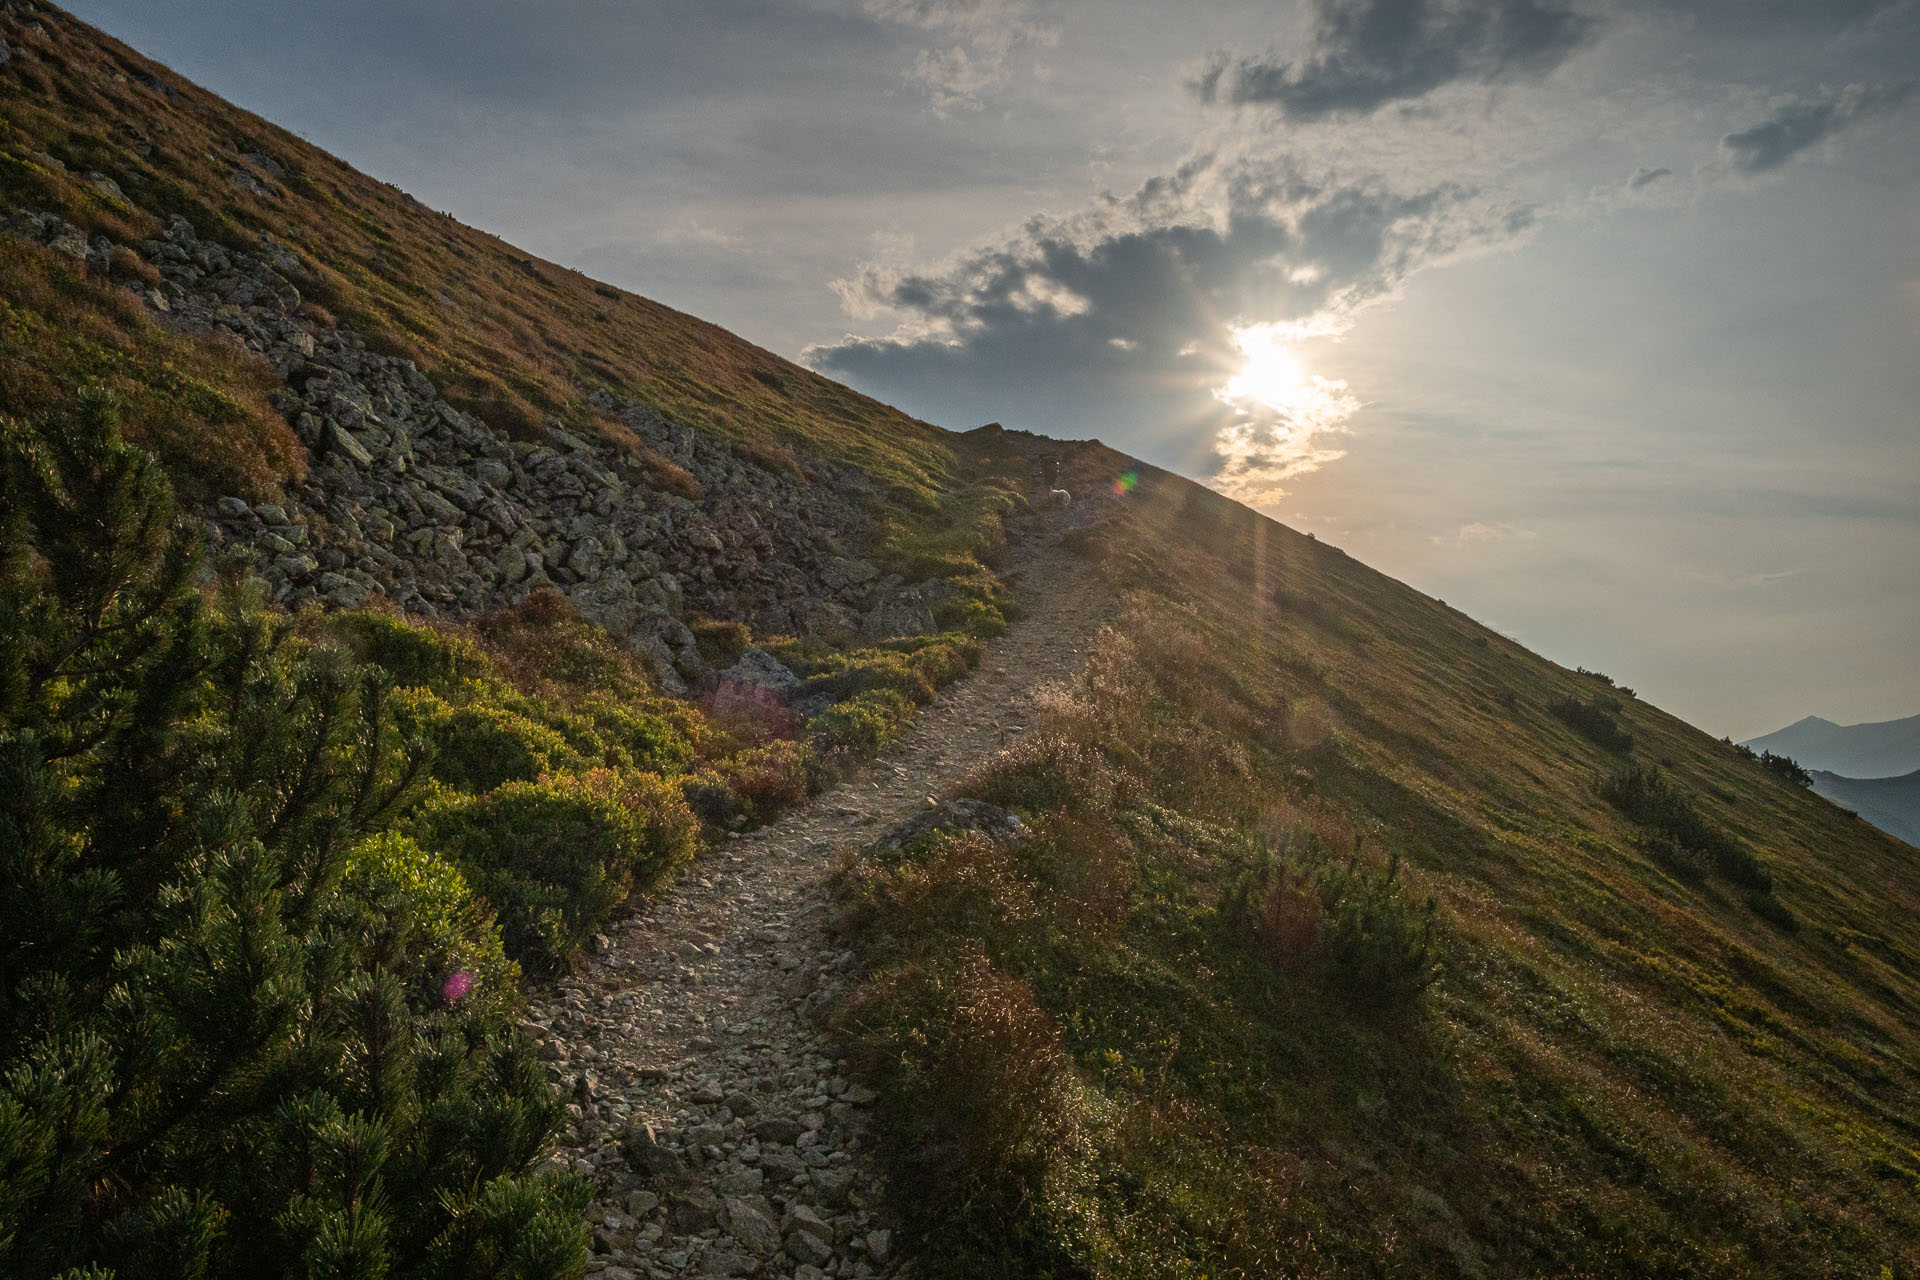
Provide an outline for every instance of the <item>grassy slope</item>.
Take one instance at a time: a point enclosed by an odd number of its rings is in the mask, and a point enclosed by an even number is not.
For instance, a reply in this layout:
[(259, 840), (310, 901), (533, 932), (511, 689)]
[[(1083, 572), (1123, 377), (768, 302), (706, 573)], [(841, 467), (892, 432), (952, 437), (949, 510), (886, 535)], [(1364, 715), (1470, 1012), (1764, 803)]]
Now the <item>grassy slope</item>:
[[(363, 174), (291, 134), (210, 94), (49, 5), (20, 4), (0, 18), (0, 35), (18, 54), (0, 75), (0, 207), (57, 212), (84, 228), (126, 243), (157, 234), (166, 215), (185, 215), (201, 236), (252, 249), (265, 234), (295, 248), (314, 266), (313, 279), (298, 282), (306, 298), (361, 329), (390, 352), (413, 357), (449, 397), (509, 432), (530, 438), (549, 415), (589, 429), (596, 424), (583, 396), (592, 385), (605, 385), (683, 421), (758, 448), (790, 443), (818, 455), (859, 466), (899, 499), (924, 503), (947, 478), (954, 462), (947, 434), (680, 312), (530, 256)], [(90, 171), (110, 177), (127, 197), (116, 201), (85, 179)], [(231, 181), (236, 172), (250, 173), (267, 191), (259, 195)]]
[[(1026, 809), (1039, 834), (1010, 852), (955, 842), (897, 864), (871, 857), (853, 865), (848, 895), (872, 976), (848, 1014), (849, 1032), (889, 1082), (907, 1195), (955, 1274), (1521, 1274), (1920, 1275), (1920, 963), (1914, 931), (1920, 880), (1912, 851), (1652, 706), (1621, 696), (1634, 763), (1659, 765), (1714, 825), (1749, 845), (1774, 875), (1774, 894), (1752, 899), (1720, 878), (1679, 879), (1646, 853), (1597, 788), (1622, 762), (1545, 711), (1549, 698), (1607, 692), (1401, 584), (1184, 481), (1146, 473), (1118, 517), (1087, 542), (1128, 603), (1093, 660), (1087, 689), (1053, 701), (1034, 738), (967, 789)], [(1411, 905), (1433, 894), (1445, 972), (1411, 1008), (1384, 1012), (1251, 935), (1231, 909), (1249, 841), (1306, 850), (1314, 839), (1403, 858)], [(1089, 448), (1071, 487), (1097, 488), (1129, 461)]]

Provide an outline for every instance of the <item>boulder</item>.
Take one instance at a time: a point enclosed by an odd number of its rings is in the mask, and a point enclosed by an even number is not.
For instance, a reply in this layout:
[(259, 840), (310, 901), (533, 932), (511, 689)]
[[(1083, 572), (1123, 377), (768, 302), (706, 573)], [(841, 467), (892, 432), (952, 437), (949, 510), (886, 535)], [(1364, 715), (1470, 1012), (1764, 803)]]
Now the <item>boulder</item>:
[(769, 691), (784, 698), (801, 689), (802, 682), (799, 677), (765, 650), (756, 645), (746, 649), (739, 661), (719, 674), (720, 685), (748, 686)]
[[(873, 844), (874, 849), (885, 852), (895, 852), (911, 842), (938, 831), (953, 832), (978, 832), (996, 840), (1014, 842), (1025, 838), (1031, 831), (1017, 815), (1003, 808), (975, 800), (959, 799), (943, 802), (895, 826)], [(869, 1101), (873, 1100), (870, 1091), (862, 1090), (862, 1096)]]

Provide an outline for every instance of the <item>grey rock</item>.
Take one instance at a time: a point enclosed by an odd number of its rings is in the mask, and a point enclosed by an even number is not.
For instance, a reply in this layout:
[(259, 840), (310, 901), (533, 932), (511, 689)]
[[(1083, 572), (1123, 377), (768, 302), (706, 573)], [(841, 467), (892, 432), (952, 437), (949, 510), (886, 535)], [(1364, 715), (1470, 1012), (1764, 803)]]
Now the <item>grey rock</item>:
[(768, 1257), (777, 1252), (781, 1244), (781, 1237), (769, 1210), (764, 1204), (745, 1197), (731, 1196), (723, 1200), (722, 1227), (742, 1246), (759, 1257)]
[(353, 432), (334, 422), (328, 422), (326, 438), (329, 448), (336, 451), (343, 457), (360, 467), (371, 467), (374, 462), (373, 455), (360, 441)]
[(719, 674), (720, 684), (764, 689), (784, 697), (800, 689), (802, 685), (800, 678), (765, 650), (756, 645), (746, 649), (739, 661)]
[(789, 1206), (783, 1221), (783, 1228), (789, 1232), (800, 1232), (812, 1235), (822, 1241), (831, 1243), (834, 1233), (831, 1223), (814, 1208), (803, 1203), (796, 1203)]
[(760, 1269), (760, 1258), (751, 1253), (725, 1248), (710, 1250), (702, 1260), (699, 1274), (707, 1276), (734, 1277), (750, 1275)]
[[(1030, 830), (1019, 817), (1008, 810), (976, 800), (960, 799), (943, 802), (897, 825), (875, 842), (874, 848), (887, 852), (895, 852), (910, 842), (937, 831), (962, 832), (978, 832), (997, 840), (1013, 842), (1025, 839)], [(870, 1091), (862, 1089), (866, 1101), (854, 1105), (867, 1105), (876, 1098)]]
[(683, 1180), (688, 1172), (680, 1155), (659, 1142), (651, 1126), (637, 1123), (628, 1130), (623, 1146), (623, 1151), (629, 1165), (638, 1173), (669, 1183)]
[(216, 505), (221, 515), (229, 519), (242, 519), (251, 514), (251, 509), (248, 503), (238, 497), (228, 496), (218, 499)]
[(800, 1121), (784, 1117), (767, 1117), (757, 1122), (752, 1128), (753, 1135), (761, 1141), (791, 1146), (807, 1129)]
[(801, 1159), (790, 1152), (775, 1150), (763, 1150), (760, 1157), (759, 1165), (769, 1179), (778, 1182), (789, 1182), (806, 1170), (806, 1166)]
[(829, 1243), (809, 1233), (797, 1230), (789, 1233), (785, 1239), (785, 1248), (788, 1255), (798, 1263), (822, 1266), (833, 1258), (833, 1250)]
[(676, 1230), (684, 1234), (692, 1234), (718, 1227), (721, 1202), (710, 1189), (696, 1184), (689, 1187), (675, 1199), (669, 1210), (669, 1217)]

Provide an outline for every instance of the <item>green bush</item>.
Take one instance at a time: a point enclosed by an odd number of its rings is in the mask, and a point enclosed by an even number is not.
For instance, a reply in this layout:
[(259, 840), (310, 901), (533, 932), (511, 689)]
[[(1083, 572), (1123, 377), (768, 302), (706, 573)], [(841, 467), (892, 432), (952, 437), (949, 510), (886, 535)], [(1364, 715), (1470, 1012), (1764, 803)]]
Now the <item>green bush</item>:
[(1631, 750), (1633, 739), (1614, 718), (1621, 706), (1616, 699), (1606, 695), (1597, 695), (1589, 701), (1561, 696), (1551, 697), (1546, 704), (1549, 712), (1591, 741), (1609, 751), (1622, 754)]
[(827, 751), (836, 751), (868, 756), (882, 749), (901, 731), (912, 712), (912, 703), (895, 690), (885, 689), (866, 692), (834, 705), (810, 720), (808, 726), (809, 737)]
[(650, 885), (694, 852), (694, 820), (679, 789), (654, 775), (599, 769), (578, 776), (558, 775), (535, 782), (513, 781), (477, 797), (442, 789), (408, 818), (405, 828), (420, 844), (451, 859), (498, 914), (509, 952), (530, 969), (548, 970), (564, 965), (638, 884)]
[(404, 690), (396, 698), (402, 725), (420, 734), (432, 747), (431, 776), (451, 787), (466, 792), (485, 792), (512, 781), (533, 781), (548, 773), (583, 771), (589, 764), (562, 734), (509, 708), (479, 700), (483, 694), (454, 706), (424, 689)]
[[(85, 395), (76, 415), (38, 427), (0, 424), (0, 984), (0, 1275), (259, 1276), (489, 1275), (489, 1259), (513, 1258), (520, 1277), (577, 1276), (584, 1263), (586, 1183), (538, 1171), (564, 1116), (511, 1017), (511, 975), (457, 881), (400, 843), (353, 843), (403, 802), (417, 773), (392, 730), (383, 682), (340, 650), (314, 645), (236, 586), (211, 603), (194, 587), (200, 531), (178, 523), (153, 461), (119, 440), (110, 402)], [(452, 963), (473, 963), (484, 985), (446, 984)]]
[(994, 602), (970, 596), (964, 596), (941, 601), (933, 607), (934, 620), (943, 632), (963, 632), (971, 636), (987, 639), (998, 637), (1006, 631), (1008, 623), (1006, 611)]
[(720, 768), (732, 791), (743, 804), (749, 820), (760, 824), (769, 821), (783, 810), (803, 802), (809, 793), (809, 771), (806, 748), (792, 740), (775, 740), (729, 757)]
[(681, 779), (682, 796), (690, 809), (703, 823), (715, 828), (732, 829), (745, 822), (747, 815), (746, 806), (729, 781), (718, 770), (708, 767)]
[(453, 693), (468, 681), (486, 675), (491, 667), (486, 655), (470, 636), (448, 628), (440, 628), (384, 610), (364, 609), (337, 613), (328, 619), (328, 628), (347, 642), (358, 660), (382, 667), (397, 686), (422, 686), (443, 694)]
[[(686, 728), (663, 716), (606, 698), (584, 700), (576, 710), (575, 718), (588, 722), (608, 766), (630, 768), (637, 771), (674, 775), (686, 772), (693, 762), (693, 746)], [(578, 741), (575, 748), (585, 752), (588, 748)]]
[(1409, 1004), (1438, 978), (1439, 966), (1433, 934), (1436, 904), (1431, 897), (1418, 908), (1408, 899), (1399, 880), (1399, 859), (1391, 856), (1383, 868), (1366, 863), (1358, 846), (1346, 858), (1334, 857), (1322, 838), (1311, 832), (1294, 833), (1281, 848), (1257, 842), (1224, 905), (1223, 916), (1254, 939), (1271, 964), (1282, 972), (1310, 975), (1356, 1004), (1387, 1008)]
[(485, 791), (512, 781), (533, 781), (549, 773), (582, 771), (590, 764), (558, 731), (505, 707), (488, 705), (475, 701), (454, 708), (436, 728), (433, 773), (436, 778), (462, 790)]
[(1752, 851), (1719, 829), (1697, 810), (1690, 796), (1652, 766), (1631, 766), (1615, 771), (1601, 784), (1601, 796), (1642, 828), (1642, 841), (1664, 862), (1679, 869), (1710, 865), (1719, 875), (1738, 887), (1764, 893), (1772, 891), (1772, 877)]
[(699, 617), (690, 620), (688, 624), (703, 662), (712, 667), (723, 668), (730, 667), (739, 661), (751, 643), (751, 633), (746, 624), (738, 621)]
[(474, 897), (458, 868), (399, 833), (387, 832), (364, 839), (348, 852), (343, 883), (345, 894), (359, 906), (364, 923), (375, 923), (384, 935), (376, 945), (389, 968), (404, 980), (417, 998), (470, 999), (509, 1009), (517, 999), (518, 966), (508, 959), (494, 918)]

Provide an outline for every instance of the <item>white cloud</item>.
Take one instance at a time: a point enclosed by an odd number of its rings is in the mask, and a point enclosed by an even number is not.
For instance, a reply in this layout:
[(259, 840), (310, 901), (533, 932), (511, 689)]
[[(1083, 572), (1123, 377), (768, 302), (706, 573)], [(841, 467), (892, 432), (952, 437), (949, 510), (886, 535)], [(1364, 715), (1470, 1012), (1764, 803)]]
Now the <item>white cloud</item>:
[(863, 9), (872, 20), (909, 27), (957, 41), (944, 47), (920, 49), (907, 78), (921, 86), (942, 116), (955, 109), (978, 110), (984, 105), (981, 94), (1006, 80), (1009, 57), (1021, 46), (1047, 47), (1059, 43), (1060, 29), (1034, 19), (1023, 0), (864, 0)]
[(1461, 525), (1454, 533), (1430, 535), (1428, 541), (1434, 545), (1456, 549), (1464, 548), (1471, 545), (1507, 541), (1534, 541), (1539, 536), (1534, 531), (1499, 522), (1474, 521)]

